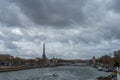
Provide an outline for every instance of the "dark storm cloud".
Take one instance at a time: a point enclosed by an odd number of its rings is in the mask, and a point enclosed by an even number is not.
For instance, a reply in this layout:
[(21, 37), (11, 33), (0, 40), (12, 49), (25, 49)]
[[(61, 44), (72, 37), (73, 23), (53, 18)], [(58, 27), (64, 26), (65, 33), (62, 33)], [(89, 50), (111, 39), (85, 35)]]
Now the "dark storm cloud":
[(20, 21), (16, 15), (16, 14), (8, 12), (8, 10), (5, 10), (1, 12), (0, 15), (3, 15), (1, 16), (0, 17), (0, 22), (1, 22), (5, 25), (12, 27), (15, 26), (19, 26), (17, 25), (21, 26)]
[(10, 27), (17, 26), (22, 26), (21, 23), (21, 21), (20, 21), (18, 16), (14, 8), (15, 7), (10, 5), (12, 4), (7, 0), (0, 0), (0, 4), (1, 2), (0, 7), (0, 16), (1, 14), (0, 18), (0, 22), (4, 25), (6, 25)]
[(114, 0), (110, 2), (112, 2), (111, 5), (112, 3), (111, 9), (112, 7), (114, 11), (120, 13), (120, 0)]
[(34, 23), (42, 25), (49, 25), (54, 26), (59, 28), (60, 27), (64, 27), (69, 26), (74, 23), (81, 24), (85, 23), (85, 16), (82, 9), (83, 8), (85, 4), (85, 0), (75, 0), (77, 1), (69, 0), (59, 0), (61, 1), (57, 0), (13, 0), (13, 2), (16, 2), (24, 13), (24, 14), (30, 18)]
[(106, 29), (109, 29), (105, 31), (105, 32), (103, 33), (107, 35), (104, 35), (107, 40), (114, 39), (120, 40), (120, 27), (117, 25), (113, 25), (115, 26), (110, 26)]

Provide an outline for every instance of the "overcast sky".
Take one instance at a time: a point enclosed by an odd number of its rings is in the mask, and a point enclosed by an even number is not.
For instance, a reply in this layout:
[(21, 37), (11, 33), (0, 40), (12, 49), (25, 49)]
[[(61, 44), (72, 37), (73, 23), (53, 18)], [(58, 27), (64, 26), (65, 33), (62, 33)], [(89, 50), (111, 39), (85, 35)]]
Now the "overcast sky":
[(60, 58), (70, 59), (70, 58), (74, 59), (75, 58), (79, 59), (80, 58), (90, 58), (95, 55), (97, 57), (102, 55), (111, 53), (116, 50), (120, 49), (120, 0), (0, 0), (0, 53), (5, 54), (10, 54), (14, 56), (17, 56), (26, 58), (30, 58), (41, 57), (42, 55), (42, 44), (46, 42), (46, 54), (48, 58), (52, 58), (54, 56)]

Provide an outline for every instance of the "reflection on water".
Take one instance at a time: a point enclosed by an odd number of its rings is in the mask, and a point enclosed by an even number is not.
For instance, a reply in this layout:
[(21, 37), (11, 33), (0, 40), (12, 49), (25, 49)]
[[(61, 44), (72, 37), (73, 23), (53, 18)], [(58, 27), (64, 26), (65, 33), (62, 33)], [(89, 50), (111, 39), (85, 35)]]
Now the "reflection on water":
[[(7, 72), (1, 72), (0, 75), (0, 80), (95, 80), (96, 77), (108, 75), (108, 73), (102, 72), (100, 72), (95, 69), (91, 67), (87, 67), (86, 65), (86, 67), (74, 66), (61, 66), (63, 67), (45, 68), (34, 69), (26, 70), (19, 71)], [(54, 72), (55, 73), (59, 74), (59, 76), (53, 76)]]

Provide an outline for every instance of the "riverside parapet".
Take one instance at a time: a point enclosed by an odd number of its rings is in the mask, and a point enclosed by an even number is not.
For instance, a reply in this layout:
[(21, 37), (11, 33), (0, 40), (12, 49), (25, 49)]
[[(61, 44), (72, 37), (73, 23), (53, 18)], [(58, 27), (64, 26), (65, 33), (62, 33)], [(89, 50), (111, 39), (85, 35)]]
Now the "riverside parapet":
[(31, 66), (33, 67), (29, 66), (2, 66), (4, 67), (0, 67), (0, 72), (15, 71), (22, 70), (37, 68), (42, 68), (44, 66)]

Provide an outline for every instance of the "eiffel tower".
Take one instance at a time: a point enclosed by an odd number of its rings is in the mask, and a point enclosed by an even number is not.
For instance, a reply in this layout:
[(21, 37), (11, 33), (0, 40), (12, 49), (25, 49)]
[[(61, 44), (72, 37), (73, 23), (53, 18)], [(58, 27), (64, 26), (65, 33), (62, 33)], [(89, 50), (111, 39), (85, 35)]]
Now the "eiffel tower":
[(45, 42), (43, 45), (43, 52), (42, 59), (48, 59), (46, 58), (45, 49)]

